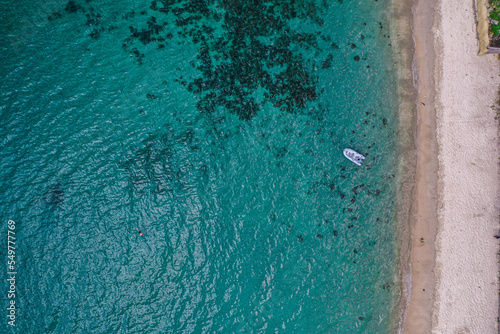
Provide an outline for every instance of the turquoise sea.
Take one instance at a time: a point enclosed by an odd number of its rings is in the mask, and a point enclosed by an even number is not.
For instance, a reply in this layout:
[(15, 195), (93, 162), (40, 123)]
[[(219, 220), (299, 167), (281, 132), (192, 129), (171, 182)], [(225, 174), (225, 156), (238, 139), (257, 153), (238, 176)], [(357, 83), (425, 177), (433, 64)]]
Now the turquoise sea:
[[(51, 0), (45, 1), (1, 0), (0, 40), (0, 208), (2, 244), (1, 333), (388, 333), (394, 330), (399, 288), (395, 214), (398, 133), (396, 68), (390, 34), (390, 0), (355, 1), (347, 0), (115, 0)], [(342, 157), (345, 146), (365, 154), (365, 164), (359, 167)], [(15, 257), (15, 296), (9, 297), (9, 254)], [(8, 253), (9, 219), (15, 223), (15, 253)], [(7, 323), (10, 301), (15, 300), (15, 327)]]

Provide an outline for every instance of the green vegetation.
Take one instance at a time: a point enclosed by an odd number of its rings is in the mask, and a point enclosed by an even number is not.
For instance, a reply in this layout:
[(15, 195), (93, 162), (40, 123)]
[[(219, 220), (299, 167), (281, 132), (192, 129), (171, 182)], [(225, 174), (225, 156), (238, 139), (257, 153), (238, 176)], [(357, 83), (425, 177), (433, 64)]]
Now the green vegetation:
[(490, 26), (490, 31), (493, 37), (497, 37), (499, 35), (500, 27), (500, 0), (489, 0), (489, 4), (490, 6), (489, 10)]

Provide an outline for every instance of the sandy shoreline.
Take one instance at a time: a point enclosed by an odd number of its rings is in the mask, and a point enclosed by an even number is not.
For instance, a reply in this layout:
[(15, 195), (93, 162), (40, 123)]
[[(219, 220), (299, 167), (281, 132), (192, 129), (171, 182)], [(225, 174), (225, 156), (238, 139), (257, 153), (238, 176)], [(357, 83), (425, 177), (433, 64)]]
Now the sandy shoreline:
[(415, 63), (418, 69), (418, 124), (416, 137), (417, 155), (414, 187), (411, 192), (414, 199), (409, 207), (410, 241), (403, 241), (402, 254), (409, 245), (409, 267), (403, 262), (408, 257), (402, 256), (402, 282), (412, 282), (403, 286), (401, 332), (409, 333), (498, 333), (498, 242), (492, 236), (498, 232), (500, 187), (498, 161), (500, 154), (498, 138), (498, 122), (495, 118), (496, 112), (492, 107), (498, 97), (500, 62), (494, 55), (477, 56), (478, 44), (473, 3), (454, 0), (418, 1), (414, 4), (412, 25), (415, 44)]

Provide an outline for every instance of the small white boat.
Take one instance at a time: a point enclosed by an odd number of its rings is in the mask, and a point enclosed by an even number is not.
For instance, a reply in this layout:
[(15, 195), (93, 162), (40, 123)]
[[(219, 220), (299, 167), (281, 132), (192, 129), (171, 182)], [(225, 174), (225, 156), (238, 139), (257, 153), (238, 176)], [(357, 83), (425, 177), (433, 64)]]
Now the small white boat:
[(363, 162), (365, 158), (363, 155), (349, 148), (345, 148), (343, 151), (344, 156), (351, 161), (360, 167)]

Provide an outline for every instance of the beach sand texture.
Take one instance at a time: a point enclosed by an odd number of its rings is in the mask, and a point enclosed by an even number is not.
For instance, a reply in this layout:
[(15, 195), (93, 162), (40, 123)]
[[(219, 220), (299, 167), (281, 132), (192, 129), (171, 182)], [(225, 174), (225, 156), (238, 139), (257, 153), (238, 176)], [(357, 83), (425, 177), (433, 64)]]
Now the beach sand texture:
[[(416, 176), (416, 208), (413, 212), (411, 261), (412, 281), (411, 293), (403, 333), (498, 333), (498, 241), (493, 237), (499, 230), (499, 161), (498, 122), (495, 118), (495, 102), (498, 98), (500, 62), (495, 55), (477, 56), (479, 50), (473, 2), (441, 0), (424, 3), (420, 0), (415, 9), (415, 34), (419, 80), (419, 102), (418, 157)], [(419, 9), (421, 14), (426, 10), (434, 11), (432, 27), (418, 22)], [(429, 135), (433, 122), (426, 121), (426, 117), (435, 118), (435, 130), (434, 143), (421, 144), (421, 139), (433, 141)], [(432, 83), (426, 82), (426, 78), (433, 78), (436, 97), (432, 98)], [(435, 50), (433, 59), (426, 61), (429, 48)], [(438, 202), (433, 204), (432, 194), (433, 188)], [(437, 163), (432, 163), (433, 155)]]

